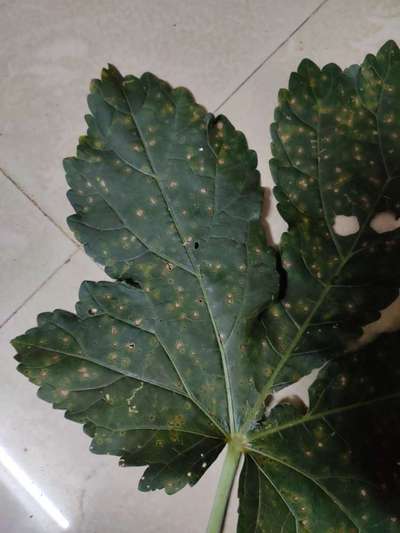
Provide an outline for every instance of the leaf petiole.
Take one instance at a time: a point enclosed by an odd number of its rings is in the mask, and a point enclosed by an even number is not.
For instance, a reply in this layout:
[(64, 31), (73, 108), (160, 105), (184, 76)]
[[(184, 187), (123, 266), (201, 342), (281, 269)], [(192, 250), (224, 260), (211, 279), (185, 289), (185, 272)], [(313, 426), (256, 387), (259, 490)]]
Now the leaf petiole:
[(212, 509), (207, 528), (207, 533), (222, 533), (227, 509), (233, 484), (239, 463), (242, 452), (242, 448), (239, 442), (232, 439), (228, 444), (226, 453), (216, 492)]

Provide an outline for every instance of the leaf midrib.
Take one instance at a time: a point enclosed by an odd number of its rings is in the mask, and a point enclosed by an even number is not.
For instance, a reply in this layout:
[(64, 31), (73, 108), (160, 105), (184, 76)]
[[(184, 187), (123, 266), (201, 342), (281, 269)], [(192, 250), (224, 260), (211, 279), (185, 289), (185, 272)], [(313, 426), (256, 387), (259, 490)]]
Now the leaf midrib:
[[(229, 374), (227, 368), (225, 353), (224, 348), (220, 340), (218, 329), (215, 323), (205, 289), (202, 283), (201, 274), (199, 270), (195, 267), (194, 259), (185, 245), (184, 239), (176, 220), (174, 213), (167, 200), (165, 193), (158, 180), (155, 165), (153, 161), (148, 147), (125, 92), (121, 83), (121, 90), (127, 104), (132, 119), (136, 127), (140, 139), (145, 150), (148, 161), (152, 169), (153, 173), (146, 173), (136, 167), (119, 154), (118, 150), (107, 140), (108, 136), (101, 132), (105, 140), (110, 146), (110, 149), (118, 155), (126, 164), (139, 172), (147, 175), (153, 178), (160, 192), (182, 244), (193, 270), (172, 258), (154, 249), (142, 238), (135, 233), (126, 222), (115, 206), (110, 204), (97, 188), (98, 194), (113, 211), (126, 229), (140, 241), (149, 251), (180, 268), (196, 278), (199, 284), (208, 312), (214, 331), (215, 336), (220, 353), (223, 367), (226, 394), (230, 429), (232, 432), (233, 424), (233, 416)], [(225, 436), (226, 432), (214, 417), (198, 400), (193, 400), (194, 396), (189, 391), (178, 372), (182, 384), (187, 392), (187, 397), (191, 399)], [(169, 353), (165, 349), (174, 367), (175, 366)], [(109, 104), (103, 94), (104, 101)], [(160, 344), (165, 348), (160, 341)]]
[[(261, 476), (263, 476), (271, 486), (285, 505), (289, 512), (289, 516), (291, 515), (295, 521), (296, 529), (296, 533), (298, 530), (298, 526), (299, 520), (294, 509), (292, 508), (290, 504), (285, 498), (279, 489), (276, 484), (260, 466), (251, 454), (249, 454), (250, 459), (255, 465), (257, 469), (258, 477), (258, 491), (259, 493), (256, 526), (260, 523), (261, 501), (261, 487), (262, 481)], [(285, 521), (288, 519), (286, 517)], [(281, 532), (283, 531), (281, 527)], [(257, 529), (254, 530), (257, 531)]]
[[(193, 273), (197, 279), (202, 292), (203, 296), (213, 328), (215, 337), (220, 351), (223, 369), (229, 421), (229, 428), (232, 433), (235, 429), (235, 421), (233, 413), (233, 401), (231, 388), (230, 375), (228, 370), (227, 359), (224, 347), (221, 341), (218, 329), (213, 316), (207, 294), (203, 285), (200, 270), (196, 268), (194, 258), (189, 250), (185, 245), (185, 240), (178, 223), (173, 208), (169, 205), (166, 194), (157, 177), (159, 173), (153, 160), (151, 154), (149, 147), (148, 147), (129, 100), (124, 89), (123, 83), (121, 83), (121, 90), (129, 108), (131, 117), (136, 127), (140, 139), (142, 143), (154, 175), (154, 179), (158, 187), (171, 218), (174, 224), (175, 228), (188, 257), (193, 269)], [(176, 120), (176, 105), (174, 105), (175, 113)]]
[(318, 420), (344, 412), (362, 408), (382, 402), (388, 401), (400, 398), (400, 392), (398, 392), (371, 399), (335, 408), (322, 411), (314, 414), (310, 414), (283, 424), (278, 425), (273, 428), (256, 432), (248, 437), (249, 442), (254, 442), (268, 436), (297, 426), (306, 424), (313, 421)]
[(150, 385), (156, 386), (167, 391), (172, 392), (189, 399), (189, 397), (185, 391), (174, 388), (149, 378), (142, 378), (126, 369), (118, 369), (107, 363), (96, 359), (87, 355), (86, 353), (82, 353), (82, 355), (60, 349), (48, 348), (42, 345), (37, 345), (30, 342), (25, 343), (18, 340), (17, 346), (25, 346), (28, 348), (35, 348), (39, 350), (53, 353), (56, 352), (61, 355), (68, 357), (72, 357), (77, 359), (95, 364), (120, 375), (126, 378), (134, 379), (138, 381), (142, 381)]
[(137, 425), (133, 427), (125, 426), (127, 427), (122, 426), (117, 429), (109, 426), (103, 423), (100, 424), (93, 419), (89, 416), (86, 416), (87, 420), (92, 423), (98, 428), (102, 428), (107, 430), (111, 432), (115, 432), (144, 431), (148, 430), (151, 431), (164, 431), (171, 432), (171, 431), (194, 435), (209, 439), (217, 440), (221, 443), (223, 442), (219, 436), (207, 434), (202, 432), (183, 428), (178, 426), (168, 425), (159, 425), (153, 424), (141, 425)]

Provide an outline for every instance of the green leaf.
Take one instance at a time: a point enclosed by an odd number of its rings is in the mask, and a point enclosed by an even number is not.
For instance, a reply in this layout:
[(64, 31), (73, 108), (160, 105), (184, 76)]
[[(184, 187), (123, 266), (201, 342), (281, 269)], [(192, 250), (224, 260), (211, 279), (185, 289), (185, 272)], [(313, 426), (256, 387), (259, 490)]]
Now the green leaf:
[(257, 399), (256, 375), (263, 371), (264, 361), (259, 359), (264, 327), (257, 317), (277, 293), (278, 283), (274, 253), (266, 247), (265, 237), (259, 221), (262, 199), (255, 153), (248, 149), (244, 135), (236, 131), (225, 117), (208, 115), (185, 88), (174, 89), (151, 74), (123, 77), (111, 66), (91, 86), (87, 135), (81, 138), (76, 157), (65, 160), (70, 200), (77, 213), (67, 221), (92, 258), (103, 264), (116, 282), (82, 283), (76, 316), (61, 310), (39, 316), (39, 326), (13, 341), (20, 363), (19, 370), (40, 387), (39, 396), (65, 411), (68, 418), (81, 423), (92, 438), (92, 452), (120, 455), (122, 465), (150, 465), (139, 485), (142, 491), (164, 488), (170, 494), (188, 484), (194, 484), (218, 455), (230, 435), (235, 432)]
[[(116, 282), (83, 283), (75, 315), (61, 310), (38, 316), (38, 326), (13, 341), (22, 373), (39, 387), (39, 396), (66, 412), (66, 417), (82, 424), (92, 441), (92, 452), (119, 455), (121, 466), (149, 465), (138, 486), (143, 491), (162, 489), (171, 494), (197, 481), (228, 442), (228, 450), (208, 528), (209, 533), (219, 532), (240, 454), (246, 455), (240, 479), (239, 533), (306, 533), (400, 532), (399, 419), (400, 398), (398, 353), (400, 333), (385, 333), (365, 347), (358, 341), (366, 325), (380, 318), (380, 312), (398, 298), (400, 243), (397, 219), (400, 215), (400, 50), (390, 41), (375, 55), (344, 71), (332, 63), (322, 69), (305, 59), (280, 95), (272, 129), (272, 172), (280, 211), (288, 226), (277, 255), (267, 247), (259, 219), (262, 197), (254, 152), (224, 116), (209, 116), (186, 89), (174, 88), (150, 74), (123, 77), (112, 65), (91, 86), (87, 135), (81, 138), (76, 157), (65, 160), (70, 200), (77, 214), (69, 218), (70, 226), (87, 251)], [(299, 410), (299, 397), (285, 397), (285, 389), (307, 375), (317, 377), (308, 390), (309, 404)], [(383, 219), (391, 221), (391, 228), (382, 228)]]
[[(357, 74), (357, 88), (352, 75), (331, 64), (321, 70), (309, 60), (304, 60), (290, 79), (289, 90), (282, 90), (272, 129), (273, 142), (271, 167), (276, 184), (275, 194), (279, 201), (279, 209), (289, 226), (289, 232), (283, 236), (280, 249), (286, 277), (284, 297), (265, 311), (264, 320), (269, 346), (270, 379), (263, 389), (263, 398), (277, 384), (295, 381), (330, 358), (343, 352), (350, 343), (362, 335), (362, 326), (379, 319), (379, 311), (391, 303), (398, 294), (399, 274), (392, 264), (399, 256), (397, 232), (377, 233), (370, 224), (377, 214), (391, 210), (396, 215), (399, 209), (398, 176), (388, 166), (392, 148), (387, 141), (393, 134), (391, 122), (387, 131), (386, 122), (387, 90), (384, 85), (380, 99), (380, 107), (373, 112), (364, 106), (360, 92), (365, 83), (365, 70), (372, 60), (370, 56)], [(388, 77), (394, 77), (400, 66), (400, 52), (389, 43), (377, 56), (387, 58)], [(347, 236), (336, 231), (337, 216), (350, 217), (357, 222), (355, 231)]]
[[(255, 407), (261, 409), (263, 399), (329, 361), (321, 370), (310, 392), (310, 409), (304, 416), (292, 403), (275, 407), (268, 418), (250, 432), (247, 458), (240, 482), (240, 532), (353, 531), (400, 531), (398, 458), (399, 432), (397, 415), (400, 403), (399, 368), (397, 360), (398, 334), (382, 336), (376, 342), (352, 355), (348, 352), (361, 335), (363, 326), (378, 319), (381, 311), (398, 296), (399, 272), (394, 266), (400, 258), (399, 231), (375, 231), (374, 218), (385, 211), (399, 217), (399, 196), (400, 160), (395, 147), (400, 131), (400, 50), (390, 41), (375, 56), (368, 56), (362, 66), (343, 72), (335, 65), (328, 65), (321, 70), (309, 60), (304, 60), (290, 79), (288, 90), (281, 91), (272, 129), (274, 158), (271, 162), (280, 212), (290, 226), (281, 243), (282, 263), (286, 273), (285, 294), (281, 301), (271, 305), (263, 315), (269, 347), (270, 376)], [(351, 233), (338, 230), (338, 216), (356, 222)]]
[(277, 406), (268, 422), (250, 437), (249, 453), (241, 478), (241, 517), (238, 530), (242, 532), (259, 531), (277, 532), (318, 531), (368, 532), (373, 531), (396, 532), (400, 529), (398, 508), (399, 485), (398, 471), (400, 432), (398, 416), (400, 402), (398, 352), (400, 334), (385, 335), (358, 353), (346, 356), (326, 366), (310, 391), (311, 409), (301, 418), (297, 410), (289, 407)]

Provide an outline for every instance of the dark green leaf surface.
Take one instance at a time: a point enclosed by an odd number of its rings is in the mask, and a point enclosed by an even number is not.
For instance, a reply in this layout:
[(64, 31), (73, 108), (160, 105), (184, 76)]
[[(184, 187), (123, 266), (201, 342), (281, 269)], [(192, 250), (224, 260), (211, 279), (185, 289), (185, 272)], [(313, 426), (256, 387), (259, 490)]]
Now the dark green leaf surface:
[[(304, 60), (290, 79), (289, 90), (282, 90), (272, 129), (274, 159), (270, 162), (276, 185), (275, 192), (281, 212), (291, 230), (283, 236), (281, 246), (282, 262), (287, 274), (286, 297), (269, 309), (264, 317), (271, 349), (271, 385), (285, 381), (292, 381), (309, 371), (311, 358), (315, 367), (341, 350), (361, 334), (361, 326), (377, 319), (381, 310), (394, 300), (398, 293), (399, 271), (392, 264), (400, 256), (398, 233), (376, 233), (370, 226), (371, 219), (380, 212), (393, 211), (397, 214), (399, 207), (399, 175), (390, 161), (392, 146), (388, 141), (394, 133), (392, 124), (385, 123), (387, 98), (393, 99), (392, 92), (387, 93), (386, 82), (382, 83), (379, 109), (369, 110), (363, 102), (361, 90), (366, 83), (365, 71), (372, 60), (368, 59), (357, 75), (358, 91), (351, 76), (341, 72), (336, 65), (329, 65), (321, 70), (308, 60)], [(390, 44), (378, 56), (381, 64), (385, 59), (388, 79), (398, 74), (396, 90), (400, 91), (400, 52)], [(335, 216), (356, 217), (359, 229), (349, 236), (340, 236), (335, 230)]]
[[(171, 494), (198, 480), (228, 441), (246, 454), (240, 481), (239, 533), (400, 533), (400, 481), (398, 472), (400, 456), (398, 333), (384, 334), (368, 346), (354, 349), (365, 325), (378, 319), (381, 311), (397, 297), (399, 289), (400, 230), (378, 231), (373, 219), (383, 213), (400, 217), (400, 51), (391, 41), (375, 55), (343, 72), (333, 63), (321, 69), (307, 59), (291, 77), (288, 90), (281, 90), (272, 131), (272, 169), (279, 209), (289, 228), (280, 245), (281, 287), (279, 300), (274, 253), (267, 247), (259, 221), (262, 198), (254, 153), (225, 117), (208, 115), (185, 88), (174, 89), (151, 74), (123, 77), (111, 66), (91, 86), (87, 135), (81, 138), (76, 157), (65, 160), (70, 200), (77, 214), (69, 218), (70, 226), (87, 251), (116, 282), (83, 283), (75, 315), (61, 310), (38, 316), (38, 326), (14, 340), (20, 371), (39, 387), (39, 396), (66, 412), (67, 418), (83, 424), (94, 453), (119, 455), (121, 466), (149, 465), (140, 482), (140, 490), (164, 489)], [(265, 419), (264, 406), (272, 394), (318, 368), (320, 373), (310, 389), (310, 408), (306, 413), (292, 402), (276, 406)], [(339, 230), (342, 220), (353, 223), (354, 230), (346, 233)]]
[(249, 150), (243, 134), (237, 132), (225, 117), (208, 115), (185, 88), (174, 89), (151, 74), (123, 77), (111, 66), (91, 86), (87, 136), (81, 138), (76, 157), (65, 160), (70, 200), (77, 213), (69, 218), (69, 224), (90, 255), (106, 267), (106, 272), (118, 282), (83, 283), (76, 315), (60, 311), (39, 316), (39, 326), (14, 340), (21, 371), (40, 387), (39, 396), (65, 411), (68, 418), (85, 424), (86, 432), (93, 438), (92, 451), (119, 455), (123, 465), (150, 465), (139, 486), (143, 491), (164, 488), (169, 494), (197, 481), (225, 444), (227, 435), (235, 431), (259, 395), (254, 380), (260, 369), (259, 354), (263, 329), (257, 315), (273, 298), (278, 285), (274, 253), (268, 248), (259, 222), (262, 198), (255, 153)]
[[(343, 355), (353, 340), (362, 334), (362, 326), (379, 318), (379, 312), (398, 296), (399, 271), (395, 266), (400, 258), (399, 231), (377, 233), (370, 225), (375, 215), (389, 211), (398, 217), (400, 204), (399, 187), (399, 153), (394, 144), (400, 133), (400, 51), (391, 41), (375, 57), (368, 56), (361, 68), (355, 67), (344, 73), (334, 64), (321, 69), (306, 59), (290, 78), (289, 89), (281, 92), (272, 132), (274, 158), (271, 163), (280, 211), (290, 227), (281, 244), (282, 263), (286, 273), (285, 296), (279, 303), (271, 305), (264, 315), (269, 351), (270, 379), (263, 389), (263, 397), (331, 360), (321, 371), (310, 392), (310, 411), (303, 416), (294, 406), (277, 406), (268, 419), (249, 434), (249, 452), (241, 478), (239, 532), (383, 532), (400, 531), (398, 456), (400, 440), (398, 417), (400, 400), (398, 355), (399, 335), (385, 335), (359, 353)], [(344, 236), (336, 232), (335, 219), (338, 215), (357, 218), (358, 227), (354, 233)]]
[(294, 408), (278, 406), (263, 428), (252, 434), (246, 468), (242, 473), (241, 486), (243, 513), (239, 532), (261, 531), (276, 532), (314, 531), (351, 532), (396, 532), (400, 530), (399, 501), (399, 452), (400, 432), (398, 414), (400, 408), (398, 349), (400, 338), (398, 334), (386, 335), (360, 352), (331, 363), (322, 370), (319, 378), (311, 389), (311, 410), (302, 418)]
[[(174, 89), (151, 74), (144, 74), (140, 80), (130, 75), (123, 79), (114, 67), (103, 71), (102, 81), (92, 82), (89, 104), (93, 116), (88, 117), (88, 136), (81, 139), (77, 157), (65, 160), (68, 181), (71, 187), (70, 199), (78, 214), (69, 218), (69, 224), (90, 255), (103, 264), (110, 276), (141, 284), (158, 317), (158, 335), (185, 379), (188, 388), (220, 422), (224, 429), (234, 428), (240, 423), (247, 402), (253, 402), (257, 392), (251, 383), (254, 373), (243, 353), (246, 348), (248, 322), (271, 300), (277, 284), (272, 253), (265, 246), (265, 239), (259, 223), (261, 196), (255, 153), (248, 150), (245, 138), (222, 116), (215, 119), (196, 103), (185, 88)], [(266, 289), (259, 292), (260, 281)]]

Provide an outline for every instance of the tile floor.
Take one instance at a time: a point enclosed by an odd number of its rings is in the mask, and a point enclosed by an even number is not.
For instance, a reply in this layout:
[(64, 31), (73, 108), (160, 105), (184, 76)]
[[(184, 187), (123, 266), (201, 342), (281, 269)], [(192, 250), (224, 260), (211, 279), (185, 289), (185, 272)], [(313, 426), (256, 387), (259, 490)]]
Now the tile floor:
[[(62, 157), (73, 153), (77, 138), (84, 131), (85, 96), (89, 80), (110, 60), (126, 73), (150, 70), (176, 84), (190, 86), (199, 101), (212, 110), (223, 112), (247, 135), (250, 146), (257, 150), (264, 184), (271, 185), (268, 169), (268, 133), (278, 88), (286, 85), (289, 74), (304, 55), (321, 64), (333, 61), (345, 66), (361, 60), (367, 51), (374, 51), (388, 38), (400, 39), (400, 5), (398, 0), (220, 0), (63, 0), (4, 0), (0, 2), (0, 246), (0, 335), (1, 359), (0, 408), (0, 458), (6, 452), (60, 510), (74, 533), (197, 533), (204, 532), (220, 461), (196, 487), (185, 489), (172, 498), (160, 493), (143, 494), (135, 490), (141, 469), (117, 469), (115, 458), (94, 456), (88, 452), (88, 441), (78, 425), (65, 421), (61, 413), (35, 398), (35, 389), (16, 372), (9, 340), (34, 325), (37, 313), (60, 306), (72, 310), (82, 279), (104, 279), (104, 273), (78, 248), (64, 222), (71, 209), (65, 198), (66, 186), (61, 165)], [(0, 463), (0, 533), (48, 533), (62, 530)], [(283, 228), (272, 201), (269, 215), (272, 237), (277, 240)], [(232, 504), (226, 531), (235, 531), (236, 502)]]

